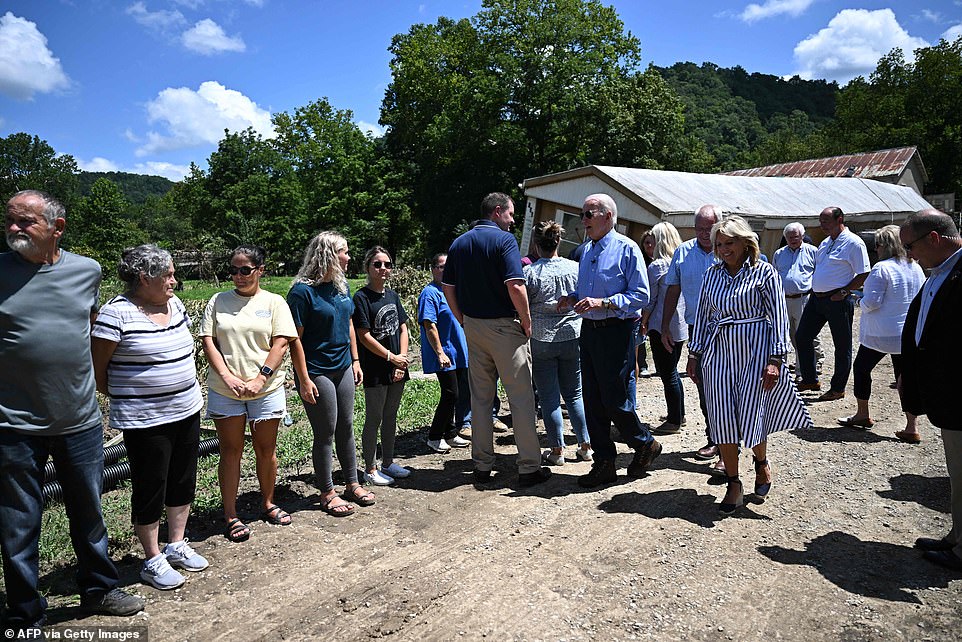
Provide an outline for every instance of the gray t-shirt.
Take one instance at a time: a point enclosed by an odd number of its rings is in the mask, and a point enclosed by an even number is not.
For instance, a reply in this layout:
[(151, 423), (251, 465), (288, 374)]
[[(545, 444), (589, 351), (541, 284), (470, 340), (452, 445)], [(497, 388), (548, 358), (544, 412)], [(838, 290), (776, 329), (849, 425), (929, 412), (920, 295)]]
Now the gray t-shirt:
[(60, 259), (53, 265), (37, 265), (24, 260), (15, 252), (0, 253), (0, 398), (0, 430), (13, 430), (34, 435), (63, 435), (100, 425), (101, 415), (96, 399), (90, 344), (90, 315), (97, 310), (101, 270), (97, 261), (61, 250)]

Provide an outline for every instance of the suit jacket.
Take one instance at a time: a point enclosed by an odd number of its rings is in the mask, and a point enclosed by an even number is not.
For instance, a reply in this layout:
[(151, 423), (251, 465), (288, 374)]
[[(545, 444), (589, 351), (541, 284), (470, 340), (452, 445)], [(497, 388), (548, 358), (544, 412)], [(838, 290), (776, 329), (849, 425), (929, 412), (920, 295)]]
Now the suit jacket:
[(919, 415), (927, 415), (932, 424), (942, 429), (962, 430), (962, 421), (959, 414), (959, 395), (962, 390), (962, 342), (959, 337), (959, 322), (962, 317), (962, 260), (959, 260), (938, 291), (929, 310), (919, 344), (914, 343), (921, 305), (922, 290), (910, 304), (902, 334), (902, 403), (904, 411)]

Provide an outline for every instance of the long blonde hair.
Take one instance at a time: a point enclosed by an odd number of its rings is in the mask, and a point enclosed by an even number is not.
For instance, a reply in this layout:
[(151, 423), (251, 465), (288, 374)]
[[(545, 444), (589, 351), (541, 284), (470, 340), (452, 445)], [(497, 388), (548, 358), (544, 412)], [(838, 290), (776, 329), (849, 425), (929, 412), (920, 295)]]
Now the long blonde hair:
[(662, 222), (655, 225), (649, 232), (655, 240), (655, 246), (652, 257), (655, 260), (666, 258), (671, 259), (675, 251), (682, 243), (680, 236), (677, 230), (671, 223), (666, 222)]
[(338, 255), (341, 250), (347, 249), (347, 240), (339, 233), (332, 231), (322, 231), (308, 243), (302, 264), (294, 281), (313, 285), (332, 279), (335, 289), (344, 295), (349, 291), (346, 276), (340, 266)]

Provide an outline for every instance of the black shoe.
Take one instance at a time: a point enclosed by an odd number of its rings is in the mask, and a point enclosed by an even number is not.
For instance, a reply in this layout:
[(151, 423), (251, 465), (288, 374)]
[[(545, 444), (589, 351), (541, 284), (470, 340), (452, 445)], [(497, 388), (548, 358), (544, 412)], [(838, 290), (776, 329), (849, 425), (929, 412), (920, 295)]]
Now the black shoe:
[(736, 509), (744, 505), (744, 495), (742, 483), (737, 475), (733, 477), (729, 476), (727, 479), (729, 488), (737, 484), (738, 492), (734, 502), (723, 502), (719, 504), (719, 510), (722, 514), (729, 515), (735, 512)]
[(652, 442), (642, 449), (637, 451), (627, 469), (627, 473), (629, 477), (641, 477), (645, 475), (652, 462), (661, 454), (663, 447), (657, 440), (653, 440)]
[(473, 473), (475, 482), (480, 483), (485, 483), (490, 481), (492, 477), (492, 471), (488, 470), (484, 470), (474, 469)]
[(101, 595), (89, 595), (82, 598), (81, 607), (89, 612), (94, 613), (118, 616), (131, 616), (143, 610), (146, 602), (138, 596), (126, 592), (118, 588), (115, 588), (105, 594)]
[(545, 467), (541, 467), (538, 471), (527, 473), (519, 473), (518, 478), (519, 485), (523, 487), (529, 487), (548, 480), (552, 474), (551, 470)]
[(950, 550), (944, 550), (940, 551), (924, 551), (923, 558), (942, 567), (955, 571), (962, 572), (962, 560)]
[(578, 482), (579, 486), (586, 488), (591, 488), (617, 481), (617, 473), (614, 460), (600, 460), (596, 458), (593, 463), (590, 471), (586, 474), (579, 477)]
[(947, 551), (952, 549), (955, 546), (944, 539), (937, 539), (924, 537), (920, 537), (915, 542), (915, 548), (925, 551)]

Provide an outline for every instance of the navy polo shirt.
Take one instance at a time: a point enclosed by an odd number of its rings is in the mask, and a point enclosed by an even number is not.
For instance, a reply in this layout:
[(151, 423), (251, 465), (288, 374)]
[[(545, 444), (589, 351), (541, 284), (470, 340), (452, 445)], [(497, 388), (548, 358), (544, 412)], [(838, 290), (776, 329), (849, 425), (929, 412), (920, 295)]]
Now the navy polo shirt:
[(515, 237), (510, 233), (502, 230), (492, 220), (482, 220), (471, 230), (458, 237), (451, 245), (442, 278), (442, 284), (454, 286), (460, 311), (469, 317), (486, 319), (508, 317), (513, 317), (517, 314), (507, 291), (506, 282), (515, 279), (524, 280), (519, 249)]

